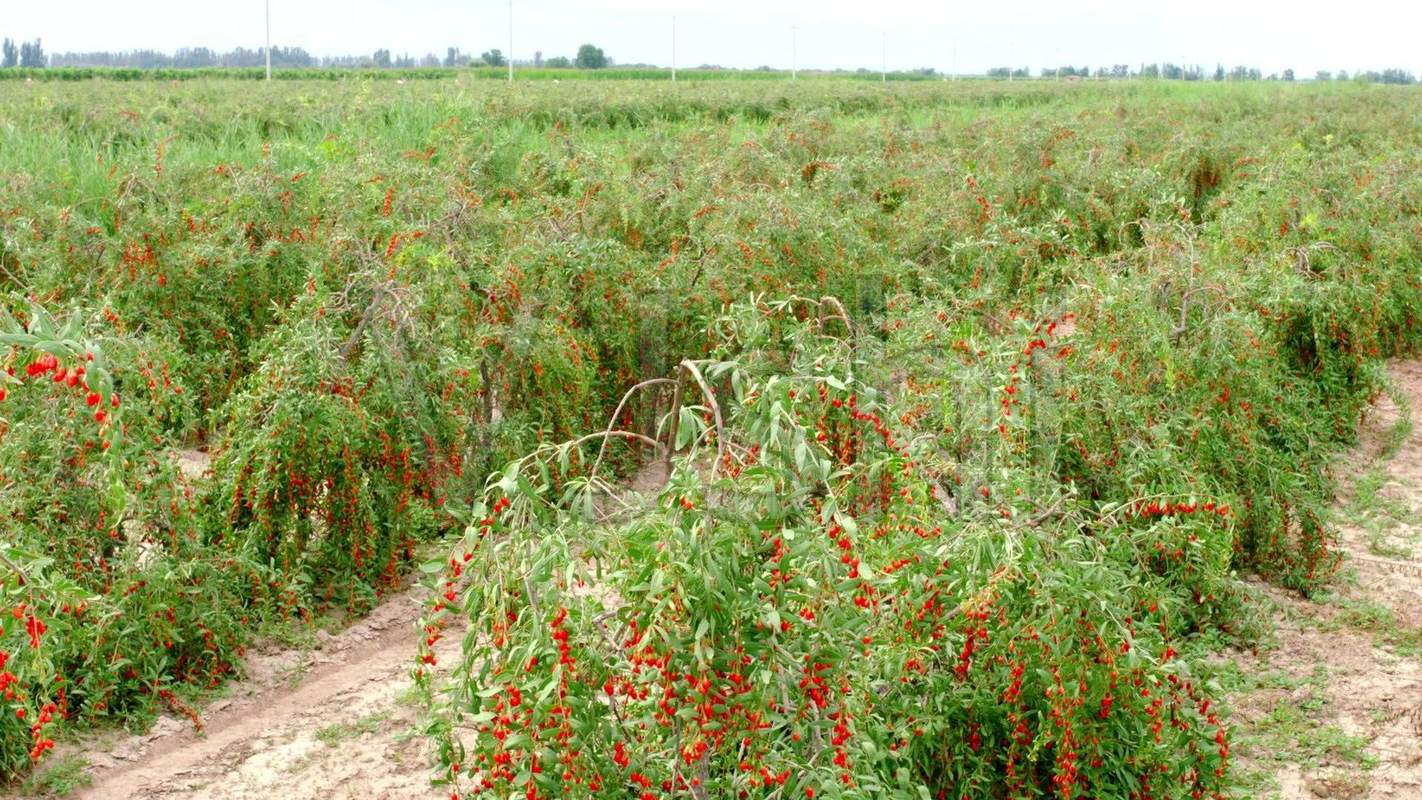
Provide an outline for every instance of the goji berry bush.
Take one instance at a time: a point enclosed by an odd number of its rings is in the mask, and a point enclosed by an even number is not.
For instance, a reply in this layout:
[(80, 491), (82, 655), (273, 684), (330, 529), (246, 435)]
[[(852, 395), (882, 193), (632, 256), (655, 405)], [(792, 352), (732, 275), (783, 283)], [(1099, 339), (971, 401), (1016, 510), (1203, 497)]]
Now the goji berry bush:
[[(827, 337), (824, 318), (783, 325), (774, 317), (794, 307), (734, 307), (714, 358), (687, 366), (707, 377), (705, 402), (688, 406), (684, 441), (691, 442), (654, 504), (632, 516), (586, 514), (596, 482), (551, 480), (569, 446), (549, 446), (519, 461), (491, 481), (489, 497), (442, 572), (448, 587), (425, 620), (431, 649), (453, 613), (465, 613), (477, 627), (449, 685), (440, 689), (422, 666), (449, 780), (461, 796), (722, 796), (779, 791), (789, 796), (1037, 796), (1215, 796), (1225, 784), (1228, 749), (1223, 723), (1173, 647), (1189, 627), (1177, 581), (1151, 576), (1122, 540), (1176, 541), (1230, 525), (1228, 511), (1214, 505), (1196, 524), (1197, 503), (1102, 512), (1056, 488), (1057, 510), (1037, 508), (1043, 497), (963, 493), (933, 467), (934, 441), (903, 426), (882, 386), (893, 380), (875, 342)], [(1221, 581), (1225, 561), (1201, 563), (1206, 580)]]
[[(424, 566), (436, 588), (418, 668), (441, 757), (437, 775), (458, 796), (656, 796), (1202, 797), (1231, 794), (1227, 714), (1194, 675), (1213, 648), (1258, 634), (1242, 571), (1306, 593), (1324, 587), (1338, 565), (1322, 510), (1333, 492), (1329, 463), (1381, 386), (1380, 360), (1413, 346), (1422, 305), (1418, 96), (1403, 87), (1220, 86), (807, 82), (796, 85), (496, 85), (464, 78), (440, 82), (62, 83), (0, 85), (0, 505), (5, 525), (0, 573), (0, 772), (9, 777), (44, 755), (63, 728), (107, 720), (139, 725), (164, 708), (198, 719), (196, 697), (240, 671), (243, 650), (265, 625), (300, 625), (325, 612), (360, 613), (403, 584), (433, 541), (450, 556)], [(434, 643), (456, 613), (472, 623), (468, 649), (450, 676), (430, 669)], [(617, 487), (649, 470), (668, 482), (645, 497)], [(210, 454), (208, 475), (183, 475), (180, 450)]]

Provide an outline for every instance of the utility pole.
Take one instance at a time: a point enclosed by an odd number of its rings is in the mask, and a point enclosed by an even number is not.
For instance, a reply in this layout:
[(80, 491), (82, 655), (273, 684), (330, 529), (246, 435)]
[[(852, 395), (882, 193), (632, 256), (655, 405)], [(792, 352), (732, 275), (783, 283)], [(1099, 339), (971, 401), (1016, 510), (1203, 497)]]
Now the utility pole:
[(268, 82), (272, 79), (270, 21), (270, 0), (266, 0), (265, 6), (266, 12), (266, 44), (265, 49), (266, 71), (266, 79)]
[(508, 67), (508, 82), (512, 83), (514, 78), (513, 73), (513, 0), (509, 0), (508, 30), (509, 52), (507, 61)]
[(676, 82), (676, 16), (672, 15), (671, 38), (671, 78), (672, 82)]
[(792, 25), (791, 31), (792, 33), (792, 80), (797, 80), (797, 27)]

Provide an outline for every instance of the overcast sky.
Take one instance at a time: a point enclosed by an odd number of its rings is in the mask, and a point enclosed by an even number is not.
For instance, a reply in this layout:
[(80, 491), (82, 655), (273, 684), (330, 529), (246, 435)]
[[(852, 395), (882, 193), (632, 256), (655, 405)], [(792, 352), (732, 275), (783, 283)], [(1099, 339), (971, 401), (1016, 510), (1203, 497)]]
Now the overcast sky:
[[(1157, 61), (1256, 66), (1268, 73), (1292, 67), (1302, 78), (1319, 69), (1403, 68), (1422, 73), (1422, 3), (1417, 0), (1201, 0), (1169, 2), (1094, 0), (952, 3), (903, 0), (580, 0), (514, 0), (514, 57), (571, 55), (582, 42), (594, 42), (618, 63), (671, 63), (672, 16), (676, 16), (676, 62), (685, 67), (708, 63), (737, 67), (790, 67), (793, 25), (801, 68), (879, 68), (885, 52), (889, 69), (926, 67), (970, 73), (1005, 64), (1029, 66), (1137, 64)], [(42, 38), (48, 52), (147, 48), (169, 51), (181, 46), (260, 47), (263, 36), (263, 0), (51, 0), (47, 2), (0, 1), (0, 35), (18, 39)], [(273, 44), (301, 46), (317, 55), (360, 54), (383, 48), (418, 56), (454, 45), (473, 53), (496, 47), (508, 52), (508, 0), (272, 0)]]

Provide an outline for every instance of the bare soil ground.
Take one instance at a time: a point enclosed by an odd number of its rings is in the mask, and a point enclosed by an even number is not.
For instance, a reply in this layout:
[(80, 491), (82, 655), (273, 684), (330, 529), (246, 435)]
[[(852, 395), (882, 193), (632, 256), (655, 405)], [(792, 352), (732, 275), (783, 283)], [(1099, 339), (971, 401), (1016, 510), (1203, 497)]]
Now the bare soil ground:
[[(369, 616), (337, 635), (319, 634), (316, 649), (275, 649), (250, 656), (247, 678), (234, 685), (230, 697), (208, 706), (204, 712), (205, 733), (199, 736), (187, 721), (165, 715), (146, 735), (114, 735), (82, 746), (93, 783), (76, 796), (89, 800), (160, 798), (262, 799), (347, 798), (434, 798), (444, 796), (429, 785), (428, 755), (423, 738), (415, 732), (416, 714), (400, 698), (411, 684), (410, 672), (420, 632), (416, 626), (423, 598), (420, 589), (410, 589), (386, 601)], [(436, 648), (441, 662), (455, 660), (463, 633), (452, 629)]]
[(1410, 410), (1422, 408), (1422, 361), (1395, 362), (1389, 369), (1394, 391), (1379, 399), (1363, 423), (1358, 446), (1335, 467), (1344, 490), (1334, 513), (1346, 562), (1330, 595), (1311, 600), (1259, 585), (1274, 607), (1275, 646), (1256, 653), (1237, 655), (1234, 660), (1236, 749), (1250, 796), (1298, 800), (1317, 798), (1422, 798), (1422, 433), (1412, 428)]

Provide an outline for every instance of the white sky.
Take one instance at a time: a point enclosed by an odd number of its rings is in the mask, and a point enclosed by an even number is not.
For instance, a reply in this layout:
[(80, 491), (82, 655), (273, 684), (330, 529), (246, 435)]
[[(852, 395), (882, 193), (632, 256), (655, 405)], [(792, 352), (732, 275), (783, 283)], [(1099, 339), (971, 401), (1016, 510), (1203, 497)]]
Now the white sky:
[[(1042, 66), (1164, 62), (1258, 66), (1265, 74), (1291, 67), (1303, 78), (1320, 69), (1378, 69), (1395, 66), (1422, 73), (1422, 2), (1415, 0), (1202, 0), (1167, 2), (1100, 0), (950, 3), (903, 0), (514, 0), (514, 56), (523, 60), (539, 49), (547, 56), (572, 54), (582, 42), (594, 42), (618, 63), (670, 63), (672, 16), (677, 18), (677, 64), (686, 67), (709, 62), (733, 67), (790, 66), (791, 26), (797, 27), (798, 63), (803, 68), (879, 68), (885, 50), (889, 69), (932, 68), (978, 73), (994, 65)], [(55, 0), (47, 2), (0, 1), (0, 35), (18, 39), (43, 38), (47, 52), (148, 48), (169, 51), (181, 46), (260, 47), (263, 35), (263, 0)], [(494, 47), (509, 52), (507, 0), (272, 0), (273, 44), (302, 46), (316, 55), (361, 54), (383, 47), (417, 56), (455, 46), (473, 54)]]

